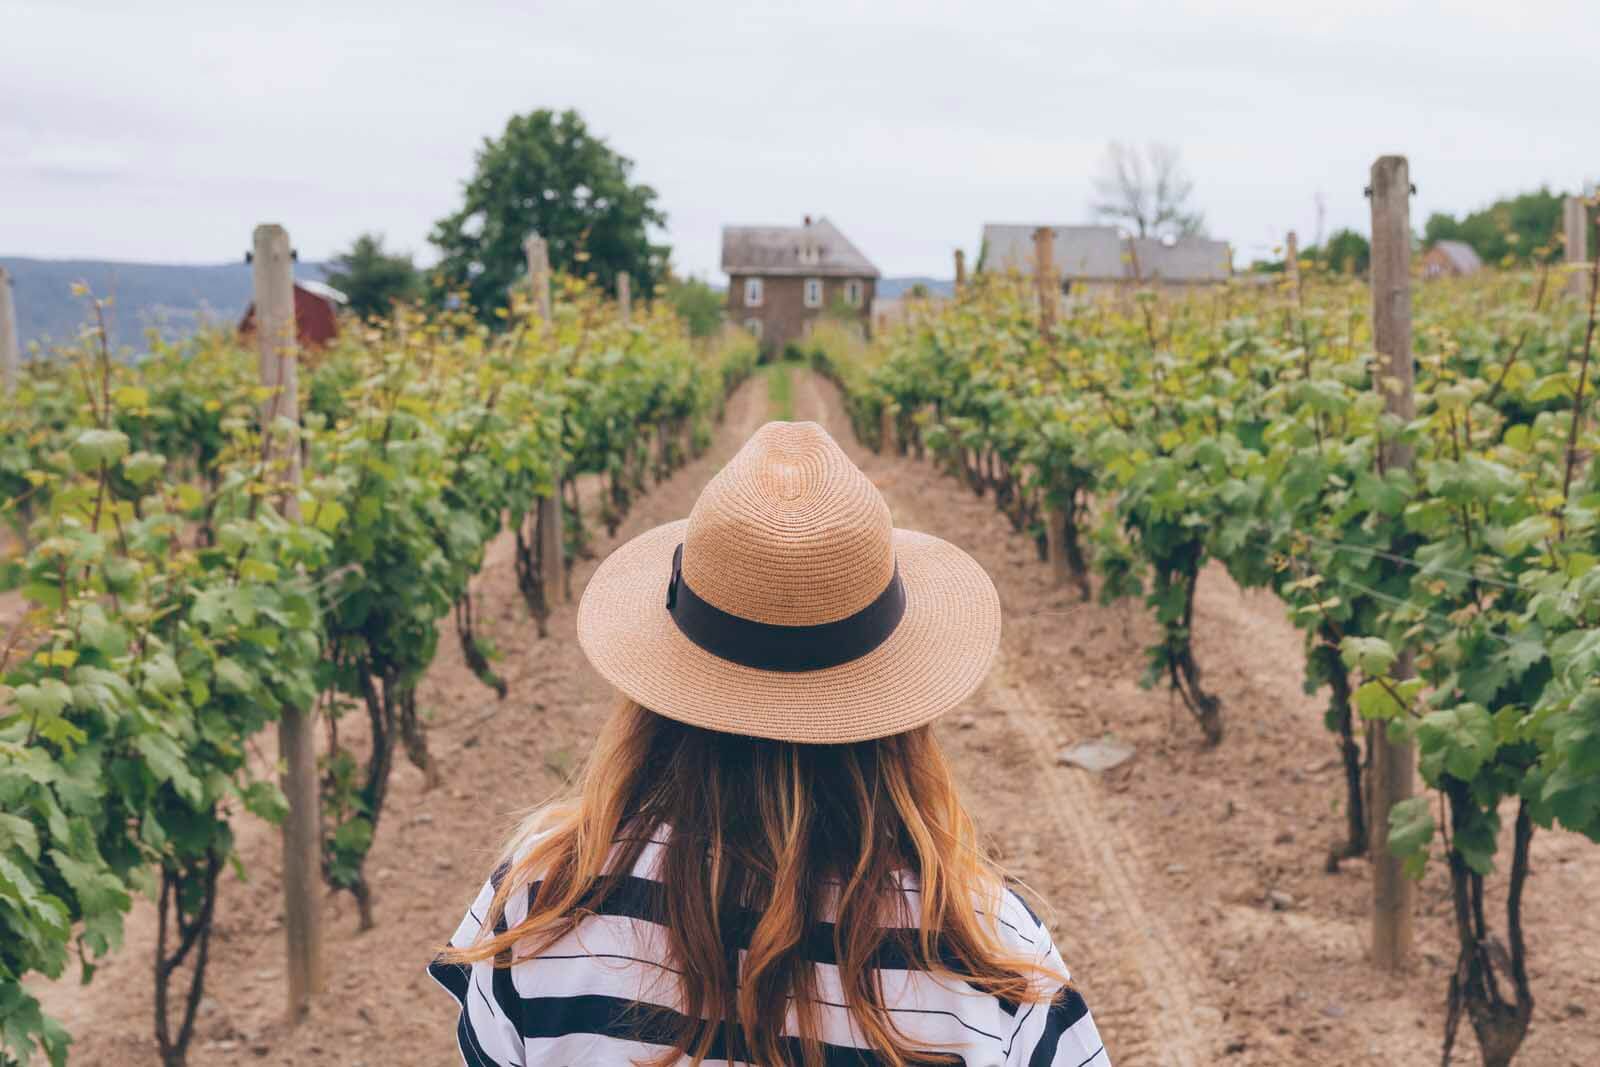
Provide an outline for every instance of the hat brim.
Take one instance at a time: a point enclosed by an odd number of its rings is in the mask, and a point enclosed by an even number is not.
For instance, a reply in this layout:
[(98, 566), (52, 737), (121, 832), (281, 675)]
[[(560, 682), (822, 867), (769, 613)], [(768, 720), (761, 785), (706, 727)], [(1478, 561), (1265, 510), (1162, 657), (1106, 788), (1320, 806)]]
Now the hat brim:
[(997, 653), (1002, 619), (998, 595), (986, 572), (960, 548), (928, 534), (894, 529), (893, 544), (906, 596), (906, 613), (889, 638), (871, 652), (847, 663), (809, 672), (767, 671), (723, 660), (694, 644), (680, 631), (665, 606), (674, 550), (685, 539), (686, 519), (642, 533), (613, 552), (596, 571), (584, 589), (577, 620), (580, 645), (597, 672), (620, 691), (652, 711), (684, 723), (713, 730), (802, 743), (847, 743), (892, 735), (922, 726), (961, 703), (981, 684)]

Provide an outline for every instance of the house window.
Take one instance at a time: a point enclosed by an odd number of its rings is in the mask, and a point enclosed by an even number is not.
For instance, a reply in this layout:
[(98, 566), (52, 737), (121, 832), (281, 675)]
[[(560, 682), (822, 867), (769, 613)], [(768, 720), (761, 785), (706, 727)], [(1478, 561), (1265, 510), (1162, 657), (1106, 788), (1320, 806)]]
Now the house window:
[(758, 307), (762, 305), (763, 299), (763, 281), (759, 278), (748, 278), (745, 283), (745, 307)]
[(861, 307), (863, 299), (863, 283), (859, 280), (851, 280), (846, 283), (845, 294), (847, 302), (854, 307)]
[(761, 320), (756, 318), (750, 318), (745, 321), (744, 326), (757, 340), (761, 340), (763, 329), (763, 324)]
[(823, 301), (823, 281), (819, 278), (809, 278), (805, 280), (804, 297), (805, 306), (809, 308), (821, 308)]

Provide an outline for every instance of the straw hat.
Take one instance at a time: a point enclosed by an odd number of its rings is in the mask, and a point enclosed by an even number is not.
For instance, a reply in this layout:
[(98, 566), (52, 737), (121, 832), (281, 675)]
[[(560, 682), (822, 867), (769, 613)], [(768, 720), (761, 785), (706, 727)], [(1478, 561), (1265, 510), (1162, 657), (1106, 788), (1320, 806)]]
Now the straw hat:
[(971, 695), (986, 674), (999, 645), (1000, 613), (997, 593), (983, 569), (962, 550), (933, 536), (894, 528), (888, 507), (877, 489), (818, 424), (773, 422), (762, 427), (704, 489), (687, 520), (666, 524), (634, 538), (603, 561), (584, 591), (578, 614), (579, 643), (596, 670), (619, 690), (659, 714), (703, 728), (795, 742), (843, 743), (896, 734), (927, 723)]

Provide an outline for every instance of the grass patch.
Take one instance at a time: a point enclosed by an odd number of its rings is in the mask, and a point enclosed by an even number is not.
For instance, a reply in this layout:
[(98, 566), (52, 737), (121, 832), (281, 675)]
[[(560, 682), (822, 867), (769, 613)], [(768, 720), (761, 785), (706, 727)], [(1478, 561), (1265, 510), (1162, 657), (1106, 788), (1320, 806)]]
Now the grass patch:
[(792, 421), (794, 417), (792, 372), (794, 364), (788, 361), (776, 361), (766, 367), (768, 402), (768, 419), (783, 421)]

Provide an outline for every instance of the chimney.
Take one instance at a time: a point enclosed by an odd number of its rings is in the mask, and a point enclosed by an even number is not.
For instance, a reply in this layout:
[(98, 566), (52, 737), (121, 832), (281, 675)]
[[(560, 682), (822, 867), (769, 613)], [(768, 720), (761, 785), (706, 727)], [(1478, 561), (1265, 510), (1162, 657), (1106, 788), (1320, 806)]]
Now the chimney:
[(811, 215), (807, 214), (803, 216), (803, 226), (809, 227), (812, 223), (812, 219)]

